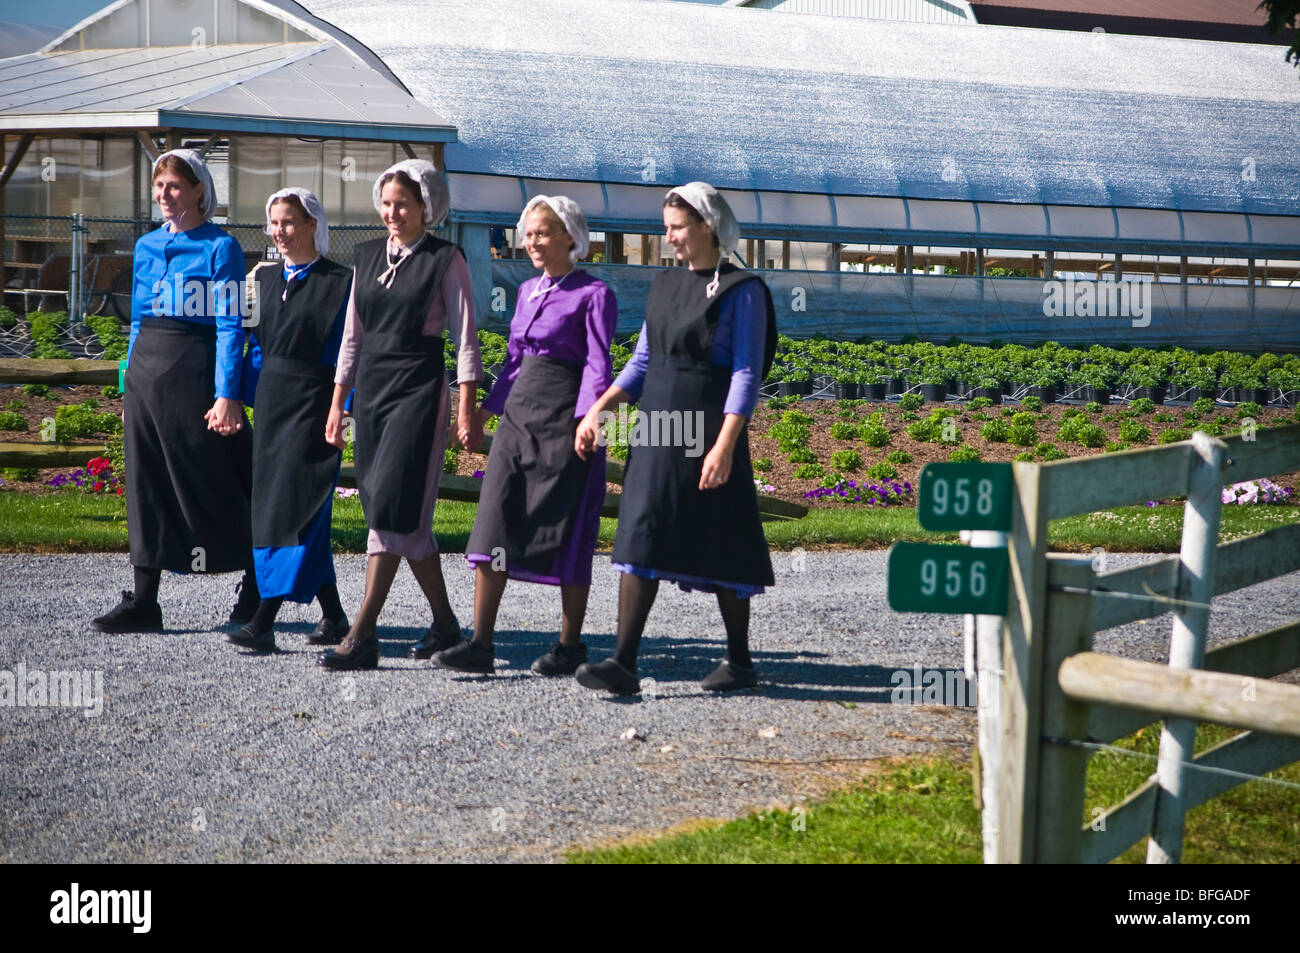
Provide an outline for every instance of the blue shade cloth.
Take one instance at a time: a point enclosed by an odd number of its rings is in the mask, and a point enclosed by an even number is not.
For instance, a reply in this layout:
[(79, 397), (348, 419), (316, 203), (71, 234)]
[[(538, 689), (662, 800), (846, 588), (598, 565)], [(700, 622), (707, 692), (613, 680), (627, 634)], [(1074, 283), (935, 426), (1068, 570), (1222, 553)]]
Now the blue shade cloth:
[(240, 399), (240, 372), (245, 340), (241, 309), (244, 298), (245, 264), (239, 244), (216, 225), (204, 223), (194, 229), (174, 233), (165, 225), (143, 235), (135, 245), (131, 327), (128, 358), (136, 340), (142, 316), (164, 317), (217, 327), (214, 397)]
[[(756, 282), (747, 282), (735, 288), (723, 298), (717, 329), (713, 340), (711, 358), (714, 364), (732, 367), (732, 378), (724, 406), (724, 413), (738, 414), (748, 419), (752, 415), (758, 396), (766, 333), (766, 303), (762, 291)], [(629, 393), (635, 402), (640, 397), (649, 360), (648, 338), (643, 323), (634, 354), (616, 379), (615, 384)]]

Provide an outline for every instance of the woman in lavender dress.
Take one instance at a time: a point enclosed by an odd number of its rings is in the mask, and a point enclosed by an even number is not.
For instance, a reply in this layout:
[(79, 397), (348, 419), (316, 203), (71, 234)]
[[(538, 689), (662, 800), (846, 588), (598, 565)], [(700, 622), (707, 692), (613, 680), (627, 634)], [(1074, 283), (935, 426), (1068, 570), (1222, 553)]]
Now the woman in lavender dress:
[[(670, 190), (662, 208), (667, 240), (687, 267), (668, 269), (655, 280), (646, 305), (646, 319), (635, 354), (614, 385), (592, 407), (578, 428), (575, 449), (586, 454), (596, 446), (601, 414), (636, 399), (652, 433), (665, 433), (664, 418), (682, 421), (677, 433), (704, 437), (679, 446), (641, 445), (632, 438), (613, 558), (614, 568), (621, 571), (617, 647), (613, 658), (577, 669), (580, 684), (623, 694), (637, 693), (636, 659), (642, 632), (661, 579), (675, 581), (682, 589), (715, 592), (727, 634), (727, 657), (702, 683), (706, 690), (723, 691), (754, 686), (757, 677), (748, 651), (749, 599), (774, 583), (766, 542), (760, 525), (746, 427), (774, 350), (776, 334), (773, 304), (763, 280), (720, 260), (739, 238), (737, 222), (722, 196), (710, 184), (695, 182)], [(684, 426), (687, 415), (697, 427)]]
[(438, 665), (486, 674), (494, 670), (493, 636), (498, 608), (508, 578), (560, 586), (563, 619), (559, 639), (531, 668), (542, 675), (572, 674), (587, 656), (580, 636), (589, 593), (592, 561), (605, 489), (605, 456), (603, 447), (584, 460), (573, 451), (577, 423), (609, 385), (611, 370), (609, 350), (618, 310), (611, 289), (573, 265), (588, 249), (587, 224), (580, 207), (565, 196), (536, 196), (526, 206), (517, 225), (533, 264), (544, 274), (521, 285), (509, 337), (506, 366), (480, 410), (480, 423), (493, 413), (502, 415), (488, 461), (475, 523), (467, 548), (467, 559), (476, 570), (474, 637), (436, 655)]

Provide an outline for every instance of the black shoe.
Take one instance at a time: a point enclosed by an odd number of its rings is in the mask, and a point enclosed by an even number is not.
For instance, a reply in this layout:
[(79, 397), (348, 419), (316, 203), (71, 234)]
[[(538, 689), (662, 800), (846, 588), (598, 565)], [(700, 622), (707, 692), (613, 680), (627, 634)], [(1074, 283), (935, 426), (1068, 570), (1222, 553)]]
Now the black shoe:
[(307, 638), (308, 644), (321, 645), (339, 645), (349, 630), (348, 618), (344, 615), (333, 620), (322, 619), (315, 629)]
[(272, 653), (277, 650), (272, 627), (263, 632), (255, 632), (250, 623), (242, 626), (238, 631), (227, 636), (227, 641), (237, 646), (250, 649), (264, 653)]
[(136, 601), (134, 593), (122, 590), (122, 599), (116, 607), (106, 614), (91, 621), (90, 628), (99, 632), (114, 633), (137, 632), (163, 632), (161, 606), (156, 602), (146, 604)]
[(409, 652), (411, 659), (424, 660), (429, 659), (438, 653), (456, 646), (461, 641), (461, 627), (453, 611), (451, 621), (446, 630), (439, 630), (436, 622), (430, 626), (425, 637), (413, 644)]
[(754, 667), (741, 666), (724, 659), (714, 671), (702, 681), (701, 685), (706, 690), (716, 692), (724, 692), (753, 687), (757, 685), (756, 671)]
[(437, 653), (433, 658), (437, 666), (481, 674), (492, 674), (494, 670), (494, 651), (491, 646), (485, 647), (471, 640), (462, 640), (452, 647)]
[(533, 662), (531, 669), (536, 674), (547, 676), (572, 675), (580, 665), (586, 662), (588, 657), (587, 647), (581, 643), (576, 646), (567, 646), (557, 641), (546, 653)]
[(578, 682), (585, 687), (600, 690), (605, 690), (622, 695), (634, 695), (640, 692), (639, 680), (636, 675), (623, 667), (615, 659), (611, 658), (593, 665), (583, 664), (578, 667), (575, 674)]
[(333, 649), (323, 653), (317, 658), (317, 665), (332, 670), (378, 669), (379, 653), (379, 643), (376, 635), (372, 634), (370, 638), (364, 641), (354, 640), (349, 637), (344, 639), (337, 649)]
[(242, 580), (237, 586), (238, 601), (229, 615), (229, 622), (241, 626), (251, 621), (260, 603), (261, 599), (256, 587), (246, 586)]

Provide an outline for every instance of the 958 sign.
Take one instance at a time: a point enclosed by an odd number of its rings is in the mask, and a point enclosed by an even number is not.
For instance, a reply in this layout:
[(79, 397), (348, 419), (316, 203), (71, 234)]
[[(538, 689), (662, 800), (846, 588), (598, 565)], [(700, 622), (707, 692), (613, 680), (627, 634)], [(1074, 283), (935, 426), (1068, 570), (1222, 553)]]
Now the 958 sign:
[(963, 529), (1005, 531), (1010, 530), (1013, 481), (1011, 465), (1006, 463), (931, 463), (923, 468), (919, 479), (918, 518), (923, 529), (947, 531)]
[(1004, 615), (1008, 602), (1009, 557), (1006, 548), (980, 548), (930, 543), (896, 543), (890, 549), (888, 567), (888, 603), (896, 611)]

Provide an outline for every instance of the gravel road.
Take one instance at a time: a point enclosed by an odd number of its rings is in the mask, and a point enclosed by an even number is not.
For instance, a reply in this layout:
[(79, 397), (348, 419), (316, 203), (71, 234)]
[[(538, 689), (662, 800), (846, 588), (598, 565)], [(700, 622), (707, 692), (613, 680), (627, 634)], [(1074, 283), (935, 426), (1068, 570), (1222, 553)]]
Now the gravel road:
[[(223, 641), (236, 576), (163, 578), (164, 634), (107, 636), (89, 631), (85, 622), (111, 607), (130, 574), (125, 555), (0, 556), (0, 579), (8, 614), (0, 628), (0, 669), (12, 673), (84, 671), (102, 678), (102, 712), (62, 706), (0, 708), (0, 771), (3, 777), (0, 862), (543, 861), (562, 859), (565, 849), (771, 806), (785, 807), (861, 776), (883, 757), (968, 749), (977, 729), (973, 707), (891, 705), (892, 673), (905, 668), (960, 668), (963, 651), (958, 617), (893, 614), (885, 603), (886, 554), (880, 551), (773, 555), (778, 585), (755, 602), (753, 633), (762, 689), (719, 698), (697, 687), (721, 655), (724, 631), (713, 599), (663, 586), (646, 631), (640, 674), (655, 681), (639, 699), (620, 699), (528, 673), (528, 666), (554, 639), (559, 616), (558, 591), (512, 582), (500, 611), (495, 677), (463, 676), (406, 659), (406, 648), (428, 626), (427, 609), (409, 570), (401, 569), (380, 626), (383, 655), (379, 671), (335, 674), (318, 669), (305, 638), (317, 619), (315, 607), (285, 606), (277, 630), (280, 652), (272, 657), (244, 653)], [(1293, 618), (1300, 573), (1216, 601), (1212, 642), (1236, 638)], [(586, 637), (596, 660), (613, 649), (617, 574), (598, 556)], [(1169, 636), (1168, 616), (1104, 634), (1097, 644), (1103, 650), (1158, 661)], [(461, 556), (443, 557), (452, 601), (463, 622), (469, 621), (473, 579)], [(350, 612), (360, 603), (364, 556), (337, 558), (341, 596)]]

